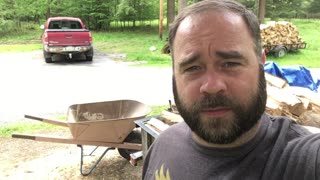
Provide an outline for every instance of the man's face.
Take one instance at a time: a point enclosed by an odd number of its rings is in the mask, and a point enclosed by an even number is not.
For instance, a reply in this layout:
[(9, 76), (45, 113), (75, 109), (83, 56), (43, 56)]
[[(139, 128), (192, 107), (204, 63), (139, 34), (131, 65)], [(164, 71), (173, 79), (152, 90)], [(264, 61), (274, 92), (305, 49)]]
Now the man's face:
[(176, 104), (181, 115), (192, 130), (199, 136), (206, 141), (212, 143), (225, 144), (233, 142), (235, 139), (253, 127), (258, 121), (265, 109), (266, 99), (265, 83), (263, 66), (259, 64), (254, 49), (254, 45), (248, 30), (242, 18), (232, 13), (203, 12), (199, 15), (188, 17), (182, 21), (177, 31), (175, 40), (173, 54), (174, 62), (173, 91)]

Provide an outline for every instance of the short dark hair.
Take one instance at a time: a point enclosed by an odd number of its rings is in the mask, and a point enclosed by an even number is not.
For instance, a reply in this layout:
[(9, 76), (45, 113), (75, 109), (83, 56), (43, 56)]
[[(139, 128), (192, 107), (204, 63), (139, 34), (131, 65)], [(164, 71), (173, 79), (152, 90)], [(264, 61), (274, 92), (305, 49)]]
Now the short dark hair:
[(261, 43), (260, 26), (259, 22), (256, 16), (253, 12), (249, 10), (243, 5), (233, 0), (204, 0), (185, 8), (182, 12), (180, 12), (171, 25), (169, 31), (169, 45), (172, 58), (173, 60), (173, 50), (174, 46), (173, 46), (177, 30), (181, 23), (186, 17), (194, 15), (199, 14), (206, 11), (231, 12), (236, 14), (243, 18), (248, 28), (254, 43), (257, 57), (261, 57), (262, 49)]

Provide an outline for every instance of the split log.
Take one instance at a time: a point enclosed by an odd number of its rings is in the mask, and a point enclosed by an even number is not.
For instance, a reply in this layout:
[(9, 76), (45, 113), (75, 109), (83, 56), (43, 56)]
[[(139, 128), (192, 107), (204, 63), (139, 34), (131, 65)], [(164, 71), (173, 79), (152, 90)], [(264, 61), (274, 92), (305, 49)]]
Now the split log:
[(159, 119), (163, 121), (165, 123), (171, 125), (175, 124), (179, 122), (182, 122), (183, 120), (183, 118), (178, 114), (173, 113), (168, 111), (162, 111), (162, 112), (159, 117)]
[(288, 93), (278, 88), (271, 86), (267, 85), (267, 89), (268, 99), (272, 99), (279, 104), (279, 107), (281, 107), (282, 111), (286, 111), (293, 114), (294, 115), (298, 116), (305, 112), (307, 110), (306, 105), (304, 105), (302, 101), (298, 99), (295, 95)]
[(169, 125), (164, 123), (160, 120), (155, 118), (151, 118), (147, 123), (149, 125), (150, 125), (155, 128), (156, 131), (160, 133), (165, 130), (169, 127)]
[(265, 76), (267, 83), (278, 88), (284, 88), (289, 86), (289, 84), (283, 79), (276, 76), (273, 76), (272, 74), (265, 72)]
[(298, 123), (302, 125), (315, 127), (320, 128), (320, 115), (318, 110), (318, 112), (313, 110), (311, 111), (307, 111), (300, 116), (299, 117), (297, 120)]
[(316, 93), (307, 88), (299, 87), (286, 87), (285, 89), (288, 91), (292, 92), (294, 94), (298, 97), (302, 99), (306, 99), (310, 101), (311, 106), (312, 107), (308, 108), (316, 111), (320, 113), (320, 94), (318, 93)]

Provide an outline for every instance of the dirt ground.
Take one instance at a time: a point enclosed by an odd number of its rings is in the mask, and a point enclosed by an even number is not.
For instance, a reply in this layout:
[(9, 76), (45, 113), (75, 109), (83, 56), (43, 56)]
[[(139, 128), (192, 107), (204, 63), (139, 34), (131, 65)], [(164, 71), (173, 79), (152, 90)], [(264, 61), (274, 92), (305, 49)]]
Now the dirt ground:
[[(90, 179), (99, 180), (118, 180), (123, 179), (130, 180), (141, 179), (142, 164), (142, 160), (138, 161), (137, 166), (133, 166), (125, 159), (120, 156), (117, 150), (111, 150), (110, 149), (90, 175), (86, 176), (82, 176), (80, 172), (80, 161), (81, 153), (80, 148), (75, 145), (47, 142), (42, 142), (24, 139), (6, 138), (0, 138), (0, 179), (33, 179), (31, 180), (39, 179), (43, 180), (50, 179), (50, 180), (57, 179), (92, 180)], [(84, 159), (84, 171), (87, 170), (87, 166), (92, 164), (100, 155), (104, 151), (105, 147), (99, 147), (92, 156), (85, 156)], [(84, 153), (89, 154), (94, 147), (90, 146), (84, 146)], [(58, 132), (54, 132), (54, 135), (65, 135), (67, 132), (60, 130)]]

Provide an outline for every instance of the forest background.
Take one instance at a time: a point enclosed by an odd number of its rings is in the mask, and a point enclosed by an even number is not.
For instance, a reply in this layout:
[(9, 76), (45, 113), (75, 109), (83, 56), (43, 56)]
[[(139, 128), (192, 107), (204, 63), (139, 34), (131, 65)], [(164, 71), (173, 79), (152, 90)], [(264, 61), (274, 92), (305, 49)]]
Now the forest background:
[[(71, 0), (67, 1), (63, 0), (0, 0), (0, 35), (5, 35), (9, 33), (19, 32), (39, 27), (39, 25), (43, 24), (48, 17), (59, 16), (69, 16), (80, 17), (85, 23), (90, 30), (99, 31), (109, 31), (114, 29), (133, 28), (137, 28), (145, 25), (148, 26), (152, 25), (152, 21), (159, 19), (159, 0)], [(280, 18), (320, 18), (320, 0), (266, 0), (266, 12), (265, 16), (272, 20), (276, 20)], [(257, 0), (237, 0), (256, 12), (257, 12)], [(174, 2), (175, 8), (177, 14), (178, 8), (177, 1), (172, 0), (164, 1), (164, 6), (170, 5), (170, 2)], [(191, 4), (199, 0), (181, 0), (188, 4)], [(167, 15), (166, 8), (164, 8), (164, 15)]]

